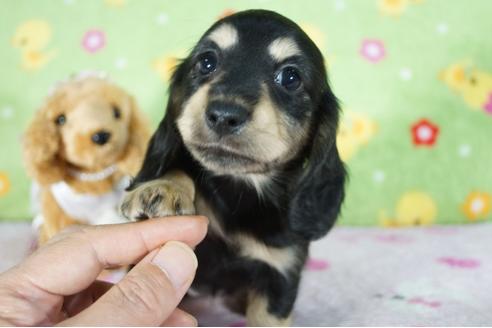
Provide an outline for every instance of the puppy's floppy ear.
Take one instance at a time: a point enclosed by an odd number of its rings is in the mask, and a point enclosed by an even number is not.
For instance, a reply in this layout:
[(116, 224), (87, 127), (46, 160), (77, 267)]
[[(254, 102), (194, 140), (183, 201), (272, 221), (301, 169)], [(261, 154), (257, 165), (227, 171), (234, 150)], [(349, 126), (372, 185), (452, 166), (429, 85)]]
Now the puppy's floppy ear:
[(159, 125), (156, 131), (150, 140), (141, 169), (130, 185), (127, 190), (132, 190), (139, 184), (148, 181), (160, 178), (175, 164), (179, 157), (183, 148), (183, 142), (176, 125), (176, 121), (179, 109), (183, 97), (181, 87), (185, 74), (185, 69), (186, 61), (178, 66), (173, 75), (171, 81), (168, 101), (165, 116)]
[(141, 167), (145, 152), (150, 136), (150, 130), (146, 119), (140, 111), (134, 98), (129, 95), (130, 106), (131, 108), (129, 122), (129, 139), (125, 150), (122, 156), (118, 162), (118, 165), (121, 171), (127, 174), (135, 175)]
[(63, 180), (66, 172), (64, 162), (59, 156), (59, 152), (61, 141), (60, 134), (55, 123), (49, 118), (47, 114), (50, 107), (55, 105), (56, 100), (50, 100), (46, 106), (38, 110), (33, 118), (24, 134), (22, 143), (24, 162), (29, 176), (42, 185), (48, 185)]
[(289, 211), (289, 220), (293, 230), (306, 240), (314, 240), (323, 236), (331, 229), (339, 214), (344, 197), (344, 185), (346, 173), (336, 146), (336, 136), (339, 110), (336, 98), (330, 91), (326, 91), (322, 97), (316, 118), (315, 125), (313, 129), (312, 146), (308, 153), (307, 163), (301, 176), (295, 188)]

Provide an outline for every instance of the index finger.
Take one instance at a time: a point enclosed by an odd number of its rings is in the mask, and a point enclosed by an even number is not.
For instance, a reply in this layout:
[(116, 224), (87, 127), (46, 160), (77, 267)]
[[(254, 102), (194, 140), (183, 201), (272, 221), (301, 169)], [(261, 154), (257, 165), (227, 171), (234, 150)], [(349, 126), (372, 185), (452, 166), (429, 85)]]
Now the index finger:
[(208, 220), (204, 217), (182, 217), (147, 220), (142, 222), (113, 225), (95, 226), (85, 226), (77, 231), (67, 233), (56, 240), (39, 249), (17, 268), (17, 272), (26, 278), (30, 283), (44, 291), (59, 295), (71, 295), (88, 287), (97, 277), (104, 268), (127, 265), (135, 263), (152, 250), (171, 240), (182, 241), (192, 247), (198, 244), (206, 235)]

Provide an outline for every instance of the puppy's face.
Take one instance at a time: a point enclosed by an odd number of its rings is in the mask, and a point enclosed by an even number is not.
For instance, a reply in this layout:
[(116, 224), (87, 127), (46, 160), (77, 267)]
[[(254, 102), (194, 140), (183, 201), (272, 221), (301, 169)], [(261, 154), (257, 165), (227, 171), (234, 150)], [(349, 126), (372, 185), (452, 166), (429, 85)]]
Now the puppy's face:
[(313, 120), (315, 120), (322, 94), (328, 88), (322, 56), (314, 44), (296, 24), (278, 14), (262, 11), (246, 11), (220, 20), (207, 31), (189, 56), (176, 71), (171, 96), (178, 129), (188, 150), (206, 168), (218, 174), (234, 174), (265, 173), (295, 157), (307, 142)]
[(60, 137), (60, 145), (59, 158), (75, 166), (85, 169), (100, 169), (115, 163), (121, 155), (128, 141), (129, 135), (128, 131), (131, 111), (131, 98), (120, 89), (109, 84), (105, 81), (95, 78), (90, 78), (81, 81), (71, 82), (67, 85), (61, 87), (53, 96), (47, 114), (50, 121), (55, 125)]

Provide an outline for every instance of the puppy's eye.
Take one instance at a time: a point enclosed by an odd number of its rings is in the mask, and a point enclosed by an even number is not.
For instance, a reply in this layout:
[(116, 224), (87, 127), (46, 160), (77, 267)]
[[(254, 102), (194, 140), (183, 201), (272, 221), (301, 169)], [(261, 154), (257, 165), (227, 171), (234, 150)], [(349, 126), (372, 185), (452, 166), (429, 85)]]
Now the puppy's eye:
[(115, 119), (120, 119), (121, 117), (121, 112), (118, 106), (114, 105), (113, 106), (113, 115)]
[(293, 67), (289, 66), (282, 69), (277, 75), (275, 79), (275, 82), (280, 85), (286, 89), (290, 91), (293, 91), (299, 88), (301, 84), (301, 80), (300, 75), (297, 69)]
[(200, 73), (204, 75), (207, 75), (215, 71), (217, 67), (217, 63), (218, 61), (216, 55), (212, 52), (208, 51), (210, 52), (206, 52), (199, 57), (198, 66)]
[(66, 122), (66, 116), (64, 114), (60, 114), (60, 115), (56, 117), (55, 122), (56, 125), (61, 126), (65, 124)]

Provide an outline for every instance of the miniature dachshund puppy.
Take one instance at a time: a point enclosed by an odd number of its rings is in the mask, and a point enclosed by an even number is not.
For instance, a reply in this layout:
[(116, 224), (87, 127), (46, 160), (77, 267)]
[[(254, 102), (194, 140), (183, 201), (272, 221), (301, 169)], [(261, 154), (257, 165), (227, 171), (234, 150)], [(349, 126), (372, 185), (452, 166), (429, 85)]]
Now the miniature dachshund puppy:
[(292, 21), (274, 12), (262, 10), (248, 10), (223, 18), (209, 28), (188, 56), (177, 67), (172, 78), (166, 113), (150, 142), (142, 168), (133, 181), (121, 206), (122, 214), (129, 219), (136, 220), (167, 216), (200, 214), (210, 218), (208, 237), (195, 249), (200, 264), (192, 287), (199, 292), (224, 295), (230, 306), (246, 315), (248, 325), (277, 326), (289, 324), (310, 242), (326, 235), (337, 219), (344, 197), (345, 170), (336, 146), (339, 109), (336, 98), (330, 89), (322, 55), (311, 39)]

